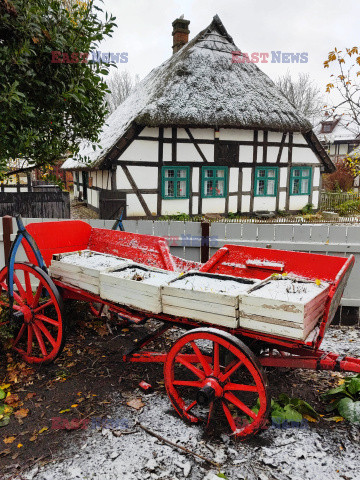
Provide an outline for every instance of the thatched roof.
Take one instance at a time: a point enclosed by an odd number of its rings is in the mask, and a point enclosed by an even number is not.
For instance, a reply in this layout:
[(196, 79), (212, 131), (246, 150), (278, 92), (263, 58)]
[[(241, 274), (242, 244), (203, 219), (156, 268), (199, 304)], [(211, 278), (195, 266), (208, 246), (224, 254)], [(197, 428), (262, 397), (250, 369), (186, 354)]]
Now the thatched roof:
[[(219, 17), (215, 16), (211, 24), (160, 66), (152, 70), (108, 119), (101, 135), (101, 150), (93, 150), (90, 145), (84, 145), (79, 154), (88, 157), (92, 168), (99, 168), (116, 144), (133, 125), (145, 126), (230, 127), (257, 128), (285, 132), (309, 132), (312, 127), (308, 120), (296, 111), (275, 85), (272, 80), (253, 63), (232, 63), (232, 52), (239, 50), (224, 27)], [(85, 167), (74, 159), (68, 159), (62, 167), (67, 169)]]

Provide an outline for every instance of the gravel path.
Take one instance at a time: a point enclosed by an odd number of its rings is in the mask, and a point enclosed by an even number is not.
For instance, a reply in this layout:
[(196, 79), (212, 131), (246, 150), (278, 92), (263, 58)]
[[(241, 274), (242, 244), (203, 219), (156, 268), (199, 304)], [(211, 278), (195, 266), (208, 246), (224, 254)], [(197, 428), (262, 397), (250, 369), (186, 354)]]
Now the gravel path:
[[(166, 445), (139, 428), (137, 421), (166, 438), (220, 464), (220, 470), (230, 480), (240, 479), (255, 480), (360, 480), (359, 427), (345, 423), (331, 423), (332, 428), (325, 428), (317, 424), (300, 428), (279, 429), (271, 427), (253, 439), (243, 443), (236, 442), (224, 433), (219, 439), (206, 438), (200, 427), (185, 424), (172, 410), (167, 397), (158, 393), (142, 395), (145, 405), (139, 412), (126, 406), (127, 399), (134, 396), (134, 392), (126, 392), (114, 398), (113, 414), (109, 425), (87, 429), (76, 444), (70, 438), (63, 451), (57, 453), (53, 460), (45, 465), (38, 466), (16, 478), (20, 480), (96, 480), (155, 480), (159, 479), (172, 480), (187, 478), (197, 480), (218, 480), (219, 470), (199, 459)], [(360, 356), (360, 329), (333, 329), (328, 332), (322, 348)]]

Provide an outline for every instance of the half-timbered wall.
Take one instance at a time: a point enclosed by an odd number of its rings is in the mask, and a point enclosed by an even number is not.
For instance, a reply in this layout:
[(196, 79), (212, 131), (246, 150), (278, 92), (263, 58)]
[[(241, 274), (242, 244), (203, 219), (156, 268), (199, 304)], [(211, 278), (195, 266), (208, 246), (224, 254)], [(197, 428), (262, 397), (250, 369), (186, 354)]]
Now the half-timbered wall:
[[(102, 188), (110, 188), (118, 190), (119, 194), (126, 195), (127, 217), (157, 216), (184, 213), (188, 214), (242, 212), (286, 210), (293, 211), (299, 210), (309, 203), (318, 206), (321, 176), (320, 171), (321, 163), (302, 134), (238, 129), (221, 129), (217, 133), (213, 129), (191, 128), (153, 128), (145, 127), (119, 156), (115, 162), (116, 169), (112, 172), (106, 171), (89, 172), (89, 176), (92, 180), (92, 187), (88, 187), (88, 203), (94, 208), (98, 209), (98, 190)], [(162, 199), (162, 166), (189, 166), (189, 198), (179, 199)], [(226, 198), (202, 198), (202, 168), (207, 166), (227, 166)], [(256, 185), (256, 167), (276, 167), (277, 174), (276, 191), (275, 196), (257, 196), (255, 191)], [(311, 187), (308, 194), (290, 195), (291, 170), (293, 166), (304, 167), (311, 167)], [(76, 196), (83, 189), (81, 172), (78, 173), (79, 182), (74, 181), (74, 191)]]

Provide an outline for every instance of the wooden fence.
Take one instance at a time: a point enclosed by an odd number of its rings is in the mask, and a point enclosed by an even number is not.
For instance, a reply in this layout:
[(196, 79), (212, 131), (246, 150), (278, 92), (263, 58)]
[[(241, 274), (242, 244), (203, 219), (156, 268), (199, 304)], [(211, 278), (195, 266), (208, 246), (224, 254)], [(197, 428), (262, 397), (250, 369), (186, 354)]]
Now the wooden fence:
[[(320, 210), (325, 211), (337, 211), (340, 206), (341, 205), (348, 201), (355, 200), (360, 200), (359, 194), (355, 193), (335, 192), (321, 192), (320, 201)], [(354, 208), (348, 206), (347, 213), (355, 213)]]
[(64, 192), (60, 190), (56, 190), (50, 189), (49, 191), (27, 192), (14, 192), (10, 193), (4, 192), (0, 192), (0, 216), (10, 215), (13, 216), (19, 212), (23, 217), (38, 218), (43, 218), (50, 219), (54, 217), (57, 218), (70, 218), (70, 199), (69, 192)]

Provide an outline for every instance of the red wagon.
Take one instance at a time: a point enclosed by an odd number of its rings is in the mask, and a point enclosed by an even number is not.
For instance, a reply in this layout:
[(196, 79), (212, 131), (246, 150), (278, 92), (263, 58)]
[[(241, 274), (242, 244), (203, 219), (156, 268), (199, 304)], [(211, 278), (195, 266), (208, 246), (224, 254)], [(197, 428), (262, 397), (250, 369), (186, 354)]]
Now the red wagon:
[[(7, 266), (0, 273), (1, 305), (10, 309), (10, 321), (19, 327), (12, 347), (29, 363), (45, 363), (54, 360), (60, 353), (64, 344), (63, 313), (63, 300), (72, 299), (89, 302), (94, 314), (101, 316), (103, 307), (131, 323), (143, 323), (150, 319), (161, 321), (161, 327), (136, 344), (123, 358), (128, 362), (163, 362), (166, 390), (173, 406), (180, 416), (188, 421), (209, 424), (215, 410), (223, 415), (235, 437), (243, 437), (255, 433), (266, 424), (270, 401), (264, 366), (302, 368), (352, 372), (360, 372), (360, 360), (320, 350), (320, 345), (337, 309), (354, 261), (353, 255), (348, 258), (229, 245), (222, 247), (204, 264), (183, 260), (172, 255), (164, 238), (95, 228), (82, 221), (62, 221), (30, 224), (24, 229), (19, 219), (19, 230)], [(310, 302), (302, 313), (305, 318), (315, 319), (315, 323), (308, 323), (310, 331), (303, 330), (300, 336), (286, 333), (294, 330), (288, 319), (291, 314), (296, 320), (296, 305), (289, 302), (285, 305), (256, 303), (249, 296), (238, 306), (231, 296), (217, 304), (203, 300), (204, 316), (190, 318), (183, 314), (198, 305), (203, 295), (188, 291), (186, 299), (177, 294), (175, 303), (167, 299), (170, 315), (165, 308), (159, 313), (148, 312), (145, 307), (135, 309), (125, 305), (121, 289), (117, 301), (106, 300), (99, 294), (89, 292), (56, 276), (49, 275), (47, 270), (55, 254), (89, 250), (130, 260), (138, 264), (177, 273), (186, 279), (195, 274), (209, 278), (240, 279), (244, 283), (255, 283), (254, 291), (270, 279), (289, 272), (296, 278), (323, 285), (323, 289), (316, 302)], [(176, 340), (168, 352), (145, 351), (147, 345), (175, 325), (187, 331)], [(15, 263), (15, 254), (22, 241), (30, 263)], [(267, 332), (255, 327), (265, 319)], [(255, 313), (245, 314), (246, 308), (255, 308)], [(265, 306), (270, 314), (264, 317)], [(258, 404), (258, 411), (251, 408)]]

